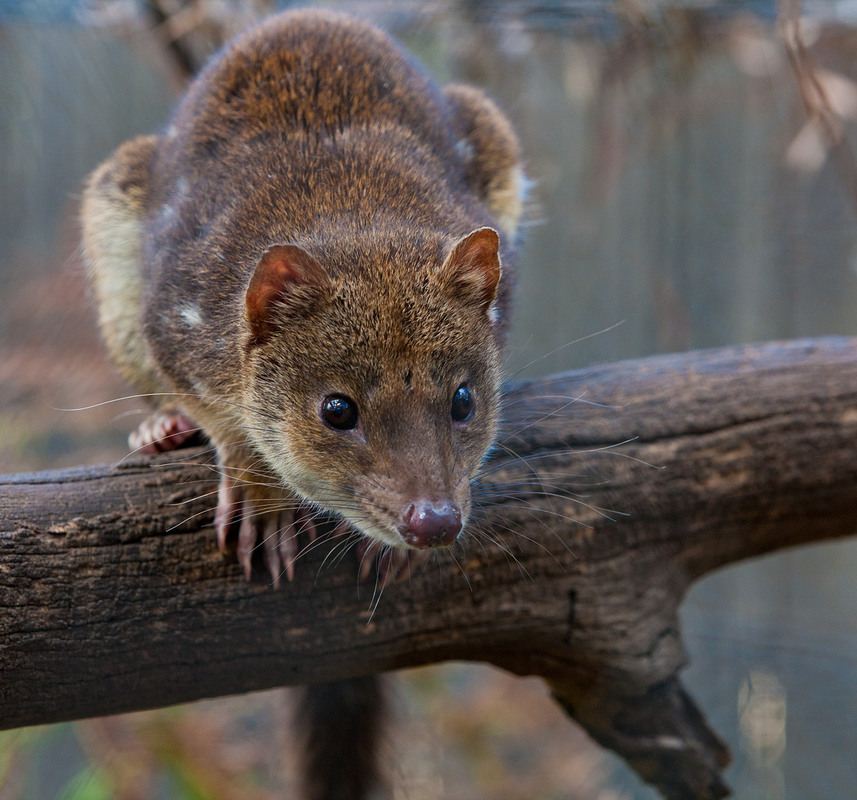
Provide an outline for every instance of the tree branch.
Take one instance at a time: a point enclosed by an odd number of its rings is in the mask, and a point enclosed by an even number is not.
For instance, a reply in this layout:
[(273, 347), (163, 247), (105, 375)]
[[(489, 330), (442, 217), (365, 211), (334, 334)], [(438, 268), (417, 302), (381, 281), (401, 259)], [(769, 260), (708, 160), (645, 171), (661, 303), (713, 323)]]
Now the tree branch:
[(678, 623), (677, 608), (691, 582), (717, 567), (787, 546), (857, 533), (857, 339), (832, 338), (687, 353), (612, 364), (516, 385), (507, 392), (505, 434), (477, 493), (481, 501), (472, 534), (453, 552), (441, 552), (410, 581), (375, 595), (372, 583), (358, 586), (356, 556), (332, 545), (313, 548), (299, 559), (296, 580), (275, 592), (262, 583), (245, 583), (236, 564), (218, 554), (211, 528), (216, 473), (199, 450), (105, 466), (5, 477), (0, 484), (0, 727), (14, 727), (153, 707), (282, 685), (327, 681), (450, 659), (486, 660), (519, 674), (539, 674), (550, 682), (561, 705), (599, 742), (624, 756), (641, 775), (674, 800), (724, 797), (720, 773), (729, 756), (681, 686), (678, 677), (686, 661)]

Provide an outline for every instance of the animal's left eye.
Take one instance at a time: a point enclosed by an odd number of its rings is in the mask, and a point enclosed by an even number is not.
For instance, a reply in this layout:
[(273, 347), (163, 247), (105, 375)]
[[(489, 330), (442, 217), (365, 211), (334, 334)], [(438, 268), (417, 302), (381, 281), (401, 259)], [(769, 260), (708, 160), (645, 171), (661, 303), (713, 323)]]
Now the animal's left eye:
[(469, 419), (473, 413), (475, 402), (472, 392), (468, 389), (466, 385), (462, 384), (458, 388), (454, 394), (451, 406), (451, 417), (454, 422), (463, 422)]

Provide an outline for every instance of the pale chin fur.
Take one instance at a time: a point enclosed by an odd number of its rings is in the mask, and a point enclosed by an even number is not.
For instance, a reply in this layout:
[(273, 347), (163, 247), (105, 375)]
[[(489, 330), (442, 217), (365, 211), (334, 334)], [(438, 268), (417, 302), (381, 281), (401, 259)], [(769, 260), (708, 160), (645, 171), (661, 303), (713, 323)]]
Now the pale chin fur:
[[(347, 511), (343, 508), (339, 498), (331, 495), (321, 496), (310, 487), (323, 483), (308, 471), (299, 468), (290, 470), (276, 469), (286, 491), (291, 491), (321, 513), (332, 513), (349, 524), (358, 533), (381, 544), (403, 550), (421, 550), (405, 542), (399, 534), (393, 522), (386, 526), (373, 519), (367, 514), (356, 514), (353, 510)], [(462, 530), (466, 527), (471, 508), (471, 498), (469, 494), (460, 505), (462, 518)], [(297, 462), (292, 458), (288, 463), (297, 467)], [(281, 465), (287, 463), (278, 459)]]

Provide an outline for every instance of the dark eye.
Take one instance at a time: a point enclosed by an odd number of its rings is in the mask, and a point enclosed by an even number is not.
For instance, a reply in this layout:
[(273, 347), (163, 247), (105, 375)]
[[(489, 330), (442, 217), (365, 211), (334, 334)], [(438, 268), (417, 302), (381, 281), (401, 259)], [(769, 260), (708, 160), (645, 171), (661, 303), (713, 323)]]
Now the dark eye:
[(357, 425), (358, 417), (358, 411), (356, 403), (348, 397), (337, 395), (325, 397), (322, 404), (321, 411), (324, 421), (332, 427), (339, 430), (351, 430)]
[(474, 405), (474, 399), (472, 393), (465, 385), (460, 385), (454, 394), (451, 406), (451, 417), (454, 422), (464, 422), (472, 416)]

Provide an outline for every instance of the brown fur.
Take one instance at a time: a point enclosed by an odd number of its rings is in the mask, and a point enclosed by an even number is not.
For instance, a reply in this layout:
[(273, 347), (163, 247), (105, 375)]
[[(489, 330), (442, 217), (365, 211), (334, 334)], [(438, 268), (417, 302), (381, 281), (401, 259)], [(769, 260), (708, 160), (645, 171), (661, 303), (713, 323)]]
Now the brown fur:
[[(211, 436), (226, 468), (266, 468), (276, 482), (325, 508), (340, 510), (356, 527), (390, 544), (402, 545), (393, 530), (399, 507), (411, 494), (452, 495), (465, 511), (469, 503), (468, 480), (494, 436), (500, 357), (507, 325), (515, 227), (519, 219), (521, 175), (517, 145), (507, 120), (478, 90), (457, 86), (440, 91), (384, 34), (359, 22), (329, 12), (307, 11), (278, 15), (238, 38), (195, 80), (166, 134), (128, 142), (90, 178), (83, 205), (84, 239), (96, 288), (120, 277), (129, 288), (118, 299), (97, 291), (102, 327), (112, 355), (140, 391), (176, 392), (180, 404)], [(258, 263), (270, 245), (288, 243), (304, 249), (329, 277), (328, 293), (306, 314), (288, 315), (286, 302), (266, 320), (279, 334), (254, 347), (244, 296)], [(498, 228), (503, 276), (490, 315), (461, 291), (443, 264), (455, 244), (476, 228)], [(319, 425), (317, 398), (330, 391), (351, 396), (361, 409), (362, 442)], [(464, 432), (449, 429), (448, 399), (462, 380), (473, 386), (479, 412)], [(351, 509), (352, 492), (369, 499), (358, 512)], [(247, 489), (248, 495), (270, 496), (271, 492)]]
[[(445, 520), (466, 521), (470, 506), (470, 482), (494, 437), (523, 180), (516, 140), (507, 120), (480, 91), (460, 85), (439, 89), (382, 33), (355, 20), (328, 12), (306, 11), (277, 15), (230, 44), (194, 81), (166, 133), (128, 141), (88, 179), (82, 209), (84, 244), (105, 342), (124, 375), (156, 405), (177, 406), (201, 425), (217, 449), (222, 475), (215, 524), (221, 544), (232, 521), (240, 521), (238, 554), (247, 571), (256, 541), (263, 542), (275, 583), (281, 562), (291, 575), (294, 535), (302, 514), (294, 499), (334, 513), (378, 543), (405, 549), (403, 528), (426, 547), (449, 543), (445, 529), (427, 532), (411, 521), (422, 501)], [(307, 797), (363, 798), (379, 777), (373, 751), (379, 713), (376, 683), (369, 679), (308, 691), (300, 716), (307, 743)], [(359, 423), (348, 431), (325, 425), (322, 408), (330, 395), (348, 396), (359, 408)], [(177, 431), (181, 440), (193, 429), (184, 415), (168, 416), (137, 434), (144, 445), (152, 430)], [(472, 417), (460, 422), (450, 414), (453, 397), (464, 384), (476, 399)], [(158, 441), (149, 450), (169, 449), (170, 441)]]

